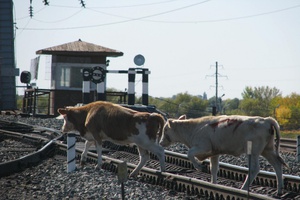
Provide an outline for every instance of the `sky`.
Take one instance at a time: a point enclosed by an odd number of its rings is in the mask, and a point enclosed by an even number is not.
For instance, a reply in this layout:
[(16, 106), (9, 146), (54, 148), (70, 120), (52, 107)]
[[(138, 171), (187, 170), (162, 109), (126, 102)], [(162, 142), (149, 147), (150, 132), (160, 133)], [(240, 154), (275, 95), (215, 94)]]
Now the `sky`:
[[(136, 66), (133, 61), (135, 56), (139, 54), (143, 55), (145, 59), (144, 68), (148, 68), (152, 72), (149, 76), (149, 95), (155, 97), (171, 97), (179, 93), (187, 93), (193, 95), (201, 95), (205, 92), (209, 98), (215, 96), (216, 90), (216, 64), (218, 64), (218, 96), (225, 94), (224, 99), (242, 98), (241, 94), (247, 86), (254, 87), (260, 87), (264, 86), (275, 87), (281, 91), (284, 97), (293, 93), (300, 94), (300, 1), (296, 0), (193, 0), (113, 0), (104, 0), (98, 1), (84, 0), (85, 8), (81, 6), (80, 1), (54, 0), (49, 0), (49, 5), (44, 5), (43, 0), (32, 0), (33, 18), (29, 13), (30, 0), (14, 0), (14, 15), (16, 26), (15, 40), (16, 66), (21, 71), (30, 70), (30, 61), (37, 56), (35, 52), (42, 49), (80, 40), (124, 52), (123, 57), (109, 58), (110, 62), (108, 70), (125, 70)], [(41, 56), (37, 87), (45, 89), (50, 88), (49, 63), (49, 56)], [(107, 74), (107, 87), (117, 89), (121, 91), (128, 87), (128, 76), (123, 74)], [(142, 92), (142, 86), (141, 75), (136, 75), (136, 95), (140, 96)], [(19, 89), (19, 94), (25, 91)], [(16, 85), (23, 85), (19, 81)]]

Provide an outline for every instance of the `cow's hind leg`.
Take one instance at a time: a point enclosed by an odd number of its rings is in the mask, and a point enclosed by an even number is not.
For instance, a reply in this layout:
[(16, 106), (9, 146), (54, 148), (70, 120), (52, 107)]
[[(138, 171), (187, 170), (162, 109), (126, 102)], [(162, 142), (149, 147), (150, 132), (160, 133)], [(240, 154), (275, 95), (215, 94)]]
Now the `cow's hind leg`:
[(257, 155), (251, 155), (251, 160), (249, 161), (248, 159), (250, 173), (248, 173), (249, 175), (247, 176), (245, 181), (242, 187), (243, 190), (247, 190), (249, 186), (253, 181), (256, 177), (260, 169), (259, 162), (259, 156)]
[(215, 155), (217, 156), (213, 156), (210, 158), (210, 162), (211, 176), (211, 182), (213, 183), (217, 183), (217, 173), (219, 169), (219, 155)]
[(154, 144), (148, 147), (147, 146), (147, 150), (148, 150), (154, 154), (156, 155), (159, 160), (160, 164), (160, 168), (161, 172), (164, 172), (166, 170), (165, 163), (165, 155), (164, 148), (162, 146), (158, 145), (155, 142)]
[(146, 163), (150, 158), (150, 156), (149, 151), (146, 150), (138, 146), (139, 156), (140, 154), (140, 160), (137, 167), (134, 169), (130, 175), (130, 176), (134, 177), (137, 176), (140, 170)]
[(282, 166), (283, 162), (282, 158), (275, 154), (274, 151), (264, 151), (262, 154), (274, 168), (275, 172), (276, 172), (277, 184), (277, 191), (278, 195), (281, 195), (282, 193), (283, 184), (282, 171)]
[(94, 142), (95, 141), (90, 141), (86, 140), (85, 143), (85, 145), (83, 153), (81, 154), (80, 165), (84, 165), (86, 162), (87, 158), (87, 154), (88, 150), (90, 147)]

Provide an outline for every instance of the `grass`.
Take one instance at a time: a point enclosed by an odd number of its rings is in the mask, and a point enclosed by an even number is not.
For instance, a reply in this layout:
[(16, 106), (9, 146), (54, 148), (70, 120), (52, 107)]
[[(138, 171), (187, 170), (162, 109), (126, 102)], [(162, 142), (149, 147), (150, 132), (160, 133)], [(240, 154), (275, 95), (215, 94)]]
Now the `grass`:
[(300, 130), (285, 130), (280, 132), (281, 138), (286, 138), (297, 139), (297, 136), (300, 135)]

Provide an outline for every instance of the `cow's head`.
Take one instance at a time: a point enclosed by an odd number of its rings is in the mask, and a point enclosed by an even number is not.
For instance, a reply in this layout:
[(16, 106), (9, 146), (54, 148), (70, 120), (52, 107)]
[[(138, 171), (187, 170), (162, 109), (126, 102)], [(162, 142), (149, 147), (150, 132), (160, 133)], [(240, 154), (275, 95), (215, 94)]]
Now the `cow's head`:
[[(176, 140), (174, 137), (175, 134), (174, 133), (173, 124), (174, 126), (174, 119), (168, 119), (165, 125), (164, 126), (162, 136), (160, 141), (160, 145), (164, 147), (168, 147), (169, 146), (173, 143), (177, 141)], [(186, 119), (186, 115), (183, 115), (179, 117), (178, 120), (182, 120)]]
[(60, 108), (56, 111), (61, 114), (64, 120), (64, 123), (62, 127), (62, 132), (67, 133), (65, 132), (73, 131), (75, 128), (73, 124), (74, 123), (72, 123), (68, 120), (68, 116), (70, 113), (71, 112), (69, 108)]

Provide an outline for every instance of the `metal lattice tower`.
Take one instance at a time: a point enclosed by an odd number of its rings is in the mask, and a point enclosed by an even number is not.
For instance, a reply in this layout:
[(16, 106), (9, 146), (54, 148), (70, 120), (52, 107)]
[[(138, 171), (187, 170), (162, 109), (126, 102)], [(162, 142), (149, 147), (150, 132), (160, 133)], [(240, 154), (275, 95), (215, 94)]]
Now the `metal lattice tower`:
[[(219, 74), (218, 69), (219, 66), (217, 61), (215, 67), (216, 68), (216, 72), (212, 75), (209, 76), (211, 77), (215, 77), (215, 86), (214, 86), (216, 90), (215, 97), (215, 107), (217, 110), (216, 110), (217, 112), (221, 110), (218, 110), (219, 108), (218, 104), (219, 104), (218, 89), (219, 88), (218, 77), (225, 77), (229, 78), (226, 76), (222, 76), (224, 75)], [(205, 76), (207, 77), (210, 75)]]

